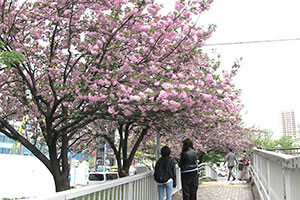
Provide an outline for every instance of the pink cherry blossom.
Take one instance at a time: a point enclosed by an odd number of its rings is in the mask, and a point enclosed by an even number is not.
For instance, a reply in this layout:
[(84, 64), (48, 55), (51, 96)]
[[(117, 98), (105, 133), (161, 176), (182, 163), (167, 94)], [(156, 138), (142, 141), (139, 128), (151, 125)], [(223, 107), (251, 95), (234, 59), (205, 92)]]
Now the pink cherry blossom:
[(131, 95), (129, 99), (131, 100), (129, 101), (139, 101), (141, 99), (140, 96), (136, 95), (132, 96)]
[[(195, 147), (204, 152), (208, 152), (217, 149), (221, 151), (228, 145), (234, 145), (236, 149), (247, 146), (247, 137), (240, 115), (242, 108), (240, 96), (232, 82), (237, 71), (223, 73), (218, 71), (218, 60), (211, 59), (208, 52), (201, 48), (214, 31), (213, 27), (207, 30), (193, 20), (210, 6), (211, 0), (176, 0), (174, 9), (169, 12), (162, 12), (161, 7), (155, 1), (147, 0), (142, 3), (138, 1), (115, 0), (107, 1), (90, 1), (86, 3), (79, 1), (58, 1), (40, 0), (38, 1), (24, 1), (24, 5), (16, 1), (1, 1), (0, 35), (1, 41), (0, 56), (8, 54), (10, 60), (4, 63), (1, 56), (0, 62), (0, 130), (13, 138), (20, 138), (18, 131), (13, 129), (12, 120), (23, 120), (24, 115), (31, 117), (26, 123), (32, 127), (35, 141), (25, 135), (20, 142), (31, 151), (52, 171), (55, 182), (63, 180), (63, 184), (57, 185), (57, 191), (68, 189), (68, 151), (90, 151), (98, 145), (99, 135), (108, 141), (113, 137), (117, 129), (124, 138), (111, 142), (121, 173), (128, 171), (133, 158), (137, 150), (148, 146), (140, 142), (154, 139), (158, 129), (164, 134), (163, 140), (178, 149), (183, 136), (195, 139)], [(38, 149), (42, 146), (46, 146), (49, 152), (42, 152)]]
[(109, 113), (113, 115), (117, 114), (117, 113), (114, 109), (113, 107), (109, 107), (108, 110)]
[(175, 9), (178, 11), (182, 9), (184, 5), (179, 1), (176, 1), (175, 4)]
[(163, 91), (160, 91), (158, 98), (159, 99), (166, 99), (169, 95), (165, 92), (167, 91), (161, 90)]
[(168, 83), (164, 83), (161, 85), (164, 90), (172, 89), (174, 86), (172, 84)]

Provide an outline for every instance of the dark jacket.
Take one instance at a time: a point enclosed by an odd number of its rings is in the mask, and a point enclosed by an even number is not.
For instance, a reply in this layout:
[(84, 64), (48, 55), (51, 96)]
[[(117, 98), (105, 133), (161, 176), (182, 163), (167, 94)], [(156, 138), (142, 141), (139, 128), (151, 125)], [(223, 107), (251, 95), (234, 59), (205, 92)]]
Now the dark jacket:
[[(171, 179), (172, 177), (173, 181), (173, 187), (176, 187), (176, 171), (175, 160), (173, 158), (169, 157), (160, 157), (155, 166), (155, 169), (156, 169), (158, 165), (163, 166), (165, 166), (166, 167), (164, 171), (167, 171)], [(154, 177), (157, 172), (156, 170), (155, 170), (154, 173)]]
[(183, 172), (189, 170), (197, 169), (198, 165), (197, 164), (198, 157), (198, 153), (194, 150), (190, 148), (186, 151), (182, 152), (180, 157), (179, 166), (181, 168), (181, 172)]

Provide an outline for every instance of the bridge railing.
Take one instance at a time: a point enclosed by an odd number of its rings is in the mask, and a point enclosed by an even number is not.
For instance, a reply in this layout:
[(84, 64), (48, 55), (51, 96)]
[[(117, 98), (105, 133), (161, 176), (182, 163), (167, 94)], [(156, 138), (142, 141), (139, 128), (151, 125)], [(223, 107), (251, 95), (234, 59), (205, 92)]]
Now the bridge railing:
[[(34, 199), (39, 200), (157, 200), (158, 198), (157, 184), (154, 180), (153, 171), (149, 171), (144, 173), (122, 178), (95, 185), (90, 185), (82, 187), (56, 193), (45, 197), (40, 196)], [(217, 179), (217, 173), (212, 167), (210, 163), (203, 163), (198, 166), (200, 171), (204, 172), (205, 176), (204, 178)], [(176, 188), (173, 188), (173, 194), (177, 193), (182, 189), (180, 168), (176, 167), (176, 179), (177, 184)]]
[(266, 149), (264, 150), (271, 151), (281, 153), (295, 156), (299, 156), (300, 154), (300, 148), (277, 148), (275, 149)]
[(252, 162), (250, 167), (251, 171), (252, 177), (256, 185), (261, 199), (264, 200), (294, 200), (300, 198), (300, 156), (293, 156), (285, 154), (259, 149), (254, 149), (252, 156)]
[[(198, 165), (199, 175), (200, 173), (200, 178), (199, 177), (200, 181), (202, 179), (208, 179), (206, 178), (213, 180), (217, 180), (218, 176), (216, 170), (212, 167), (211, 163), (202, 163)], [(203, 176), (201, 176), (202, 175), (203, 173)]]
[[(154, 180), (152, 171), (143, 173), (110, 181), (101, 184), (84, 186), (83, 187), (60, 192), (54, 194), (46, 197), (37, 197), (36, 200), (158, 200), (157, 184)], [(176, 170), (177, 178), (177, 184), (176, 188), (173, 188), (173, 194), (181, 190), (181, 180), (180, 171), (178, 166)]]

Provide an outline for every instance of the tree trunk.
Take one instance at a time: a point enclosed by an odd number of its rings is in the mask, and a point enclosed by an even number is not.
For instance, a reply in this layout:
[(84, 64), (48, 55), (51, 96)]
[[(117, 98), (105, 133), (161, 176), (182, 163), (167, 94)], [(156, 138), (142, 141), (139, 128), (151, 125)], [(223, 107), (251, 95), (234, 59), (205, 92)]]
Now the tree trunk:
[[(123, 164), (122, 171), (126, 174), (124, 175), (129, 175), (129, 172), (130, 166), (134, 158), (136, 152), (139, 146), (143, 140), (145, 136), (148, 132), (149, 127), (145, 127), (147, 128), (143, 128), (140, 135), (139, 135), (137, 140), (134, 145), (128, 157), (127, 156), (125, 160), (123, 157)], [(124, 149), (128, 149), (127, 145), (125, 148), (124, 146)]]
[[(56, 192), (58, 192), (70, 189), (70, 184), (68, 178), (69, 172), (70, 166), (69, 168), (69, 163), (64, 160), (67, 159), (67, 156), (63, 154), (67, 154), (67, 151), (61, 149), (61, 153), (60, 158), (58, 158), (56, 146), (56, 142), (54, 141), (53, 141), (49, 143), (51, 144), (47, 146), (49, 147), (50, 164), (51, 168), (51, 170), (50, 171), (54, 179), (56, 190)], [(61, 143), (63, 143), (62, 148), (67, 148), (64, 144), (64, 142)], [(63, 166), (66, 165), (68, 166)]]
[[(57, 157), (56, 143), (56, 139), (52, 138), (51, 142), (47, 140), (47, 144), (49, 149), (49, 153), (50, 159), (47, 157), (38, 149), (25, 138), (21, 135), (6, 121), (2, 118), (0, 118), (0, 124), (4, 127), (0, 127), (0, 129), (4, 134), (13, 139), (17, 141), (18, 141), (32, 152), (45, 166), (50, 172), (51, 173), (55, 183), (56, 190), (57, 192), (70, 189), (70, 184), (68, 178), (70, 166), (69, 166), (67, 154), (67, 144), (68, 142), (67, 137), (63, 137), (62, 140), (63, 146), (62, 144), (61, 155), (62, 162), (61, 163)], [(51, 135), (53, 134), (49, 134), (47, 135)]]
[(54, 179), (56, 190), (56, 192), (64, 191), (65, 190), (69, 190), (70, 188), (70, 183), (68, 179), (68, 174), (64, 173), (65, 174), (52, 174)]
[[(142, 129), (141, 133), (138, 137), (138, 138), (130, 152), (128, 157), (128, 145), (129, 127), (130, 124), (126, 124), (125, 129), (125, 130), (123, 128), (124, 124), (120, 124), (118, 128), (118, 130), (120, 134), (119, 149), (117, 149), (113, 142), (108, 136), (104, 134), (103, 136), (105, 139), (109, 144), (113, 150), (116, 158), (117, 160), (118, 168), (118, 172), (120, 177), (124, 177), (129, 175), (129, 172), (130, 166), (134, 158), (134, 156), (145, 135), (147, 134), (149, 127)], [(123, 135), (123, 130), (124, 130), (124, 136)], [(123, 163), (120, 162), (123, 161)]]

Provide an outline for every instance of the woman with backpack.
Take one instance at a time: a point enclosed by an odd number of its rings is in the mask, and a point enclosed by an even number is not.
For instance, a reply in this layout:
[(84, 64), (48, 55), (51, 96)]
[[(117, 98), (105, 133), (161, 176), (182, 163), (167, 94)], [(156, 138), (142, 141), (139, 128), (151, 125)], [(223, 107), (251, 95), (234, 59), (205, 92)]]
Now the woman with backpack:
[(161, 150), (161, 156), (157, 162), (156, 163), (154, 173), (154, 178), (158, 185), (158, 188), (159, 200), (164, 200), (164, 193), (165, 189), (166, 191), (167, 200), (171, 200), (172, 198), (173, 187), (176, 187), (176, 170), (175, 163), (174, 159), (170, 157), (171, 151), (169, 147), (168, 146), (164, 146)]

